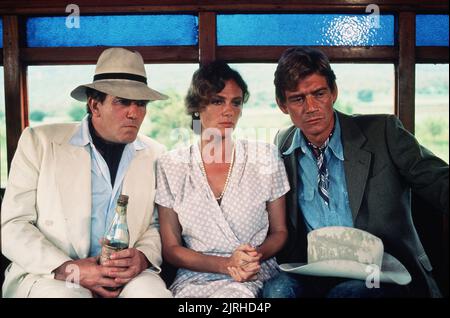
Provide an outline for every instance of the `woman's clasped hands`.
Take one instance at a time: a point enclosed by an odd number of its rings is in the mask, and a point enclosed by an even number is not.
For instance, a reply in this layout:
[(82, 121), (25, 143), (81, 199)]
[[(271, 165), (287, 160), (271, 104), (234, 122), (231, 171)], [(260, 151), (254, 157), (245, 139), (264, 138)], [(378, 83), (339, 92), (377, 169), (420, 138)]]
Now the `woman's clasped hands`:
[(240, 282), (252, 281), (257, 279), (257, 275), (260, 269), (260, 262), (263, 255), (257, 251), (256, 248), (248, 244), (242, 244), (237, 248), (229, 258), (229, 262), (227, 268), (230, 275), (235, 281)]

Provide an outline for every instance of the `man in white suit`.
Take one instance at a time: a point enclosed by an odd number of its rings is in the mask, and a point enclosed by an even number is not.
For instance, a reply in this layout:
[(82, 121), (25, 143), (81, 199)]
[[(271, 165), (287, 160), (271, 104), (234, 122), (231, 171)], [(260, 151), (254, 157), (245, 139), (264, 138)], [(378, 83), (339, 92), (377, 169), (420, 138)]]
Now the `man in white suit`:
[[(6, 271), (2, 297), (172, 297), (159, 275), (161, 260), (161, 243), (154, 207), (155, 184), (154, 163), (165, 147), (147, 137), (137, 134), (146, 113), (146, 106), (149, 101), (166, 99), (166, 96), (148, 87), (143, 59), (139, 53), (119, 48), (112, 48), (104, 51), (98, 59), (93, 83), (79, 86), (70, 94), (74, 99), (87, 102), (88, 114), (81, 123), (47, 125), (25, 129), (20, 139), (12, 164), (1, 212), (2, 253), (12, 262)], [(101, 250), (101, 239), (114, 214), (117, 198), (121, 193), (129, 196), (127, 219), (130, 236), (130, 248), (116, 253), (106, 265), (99, 265), (97, 261)]]

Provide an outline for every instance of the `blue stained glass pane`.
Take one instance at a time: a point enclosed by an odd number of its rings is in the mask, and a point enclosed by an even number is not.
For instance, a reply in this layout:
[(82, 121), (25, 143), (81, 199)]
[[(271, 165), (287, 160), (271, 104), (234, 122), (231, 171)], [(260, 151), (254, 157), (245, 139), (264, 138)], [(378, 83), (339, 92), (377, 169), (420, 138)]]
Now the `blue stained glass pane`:
[(449, 46), (449, 15), (416, 15), (416, 46)]
[(394, 15), (382, 15), (376, 16), (368, 14), (363, 15), (333, 14), (238, 14), (234, 15), (217, 15), (217, 32), (218, 44), (223, 46), (232, 45), (305, 45), (330, 46), (378, 46), (385, 45), (390, 46), (394, 45)]
[(83, 46), (157, 46), (196, 45), (198, 41), (198, 16), (190, 15), (122, 15), (120, 16), (80, 16), (78, 29), (72, 17), (44, 17), (28, 18), (27, 23), (27, 46), (32, 47), (60, 47)]

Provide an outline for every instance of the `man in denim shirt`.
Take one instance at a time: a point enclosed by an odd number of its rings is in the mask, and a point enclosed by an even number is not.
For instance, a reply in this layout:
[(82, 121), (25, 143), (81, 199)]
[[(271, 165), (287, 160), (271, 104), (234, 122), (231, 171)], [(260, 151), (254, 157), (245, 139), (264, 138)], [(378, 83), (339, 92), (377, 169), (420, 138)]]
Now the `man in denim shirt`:
[(290, 117), (294, 125), (279, 132), (276, 142), (283, 156), (292, 190), (286, 196), (289, 234), (287, 244), (277, 256), (278, 263), (305, 263), (307, 248), (306, 234), (312, 230), (328, 226), (339, 226), (352, 227), (366, 231), (380, 238), (383, 242), (385, 250), (400, 260), (412, 276), (412, 281), (406, 287), (393, 284), (381, 284), (379, 288), (367, 288), (364, 281), (360, 280), (290, 274), (283, 273), (266, 284), (263, 297), (382, 297), (415, 296), (439, 296), (440, 292), (431, 274), (431, 267), (413, 224), (411, 215), (410, 198), (410, 189), (444, 212), (448, 213), (448, 165), (419, 144), (413, 136), (404, 129), (400, 121), (393, 115), (372, 115), (348, 116), (332, 109), (338, 95), (336, 78), (327, 58), (321, 51), (307, 48), (291, 48), (284, 52), (279, 61), (275, 76), (276, 97), (279, 108)]

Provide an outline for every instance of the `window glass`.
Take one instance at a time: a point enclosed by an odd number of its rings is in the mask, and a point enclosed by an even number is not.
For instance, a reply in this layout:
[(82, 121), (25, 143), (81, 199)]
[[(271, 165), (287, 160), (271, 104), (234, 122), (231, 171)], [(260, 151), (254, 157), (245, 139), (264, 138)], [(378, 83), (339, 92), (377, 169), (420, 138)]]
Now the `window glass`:
[(395, 96), (394, 92), (395, 88), (394, 65), (390, 64), (333, 64), (332, 67), (335, 72), (337, 78), (336, 80), (338, 88), (338, 98), (334, 108), (348, 114), (380, 114), (384, 113), (391, 114), (395, 114)]
[(147, 116), (140, 131), (159, 141), (171, 149), (179, 145), (188, 145), (192, 143), (195, 138), (191, 128), (191, 117), (187, 115), (184, 100), (188, 90), (193, 74), (198, 68), (198, 64), (154, 64), (146, 66), (147, 74), (150, 74), (150, 86), (155, 89), (169, 96), (168, 100), (151, 102), (147, 108)]
[(275, 97), (275, 90), (273, 82), (274, 73), (276, 68), (276, 64), (249, 64), (230, 64), (231, 67), (239, 72), (248, 86), (250, 97), (248, 101), (243, 107), (242, 115), (238, 123), (236, 131), (236, 135), (241, 138), (264, 141), (267, 142), (273, 142), (275, 136), (279, 129), (290, 125), (290, 120), (289, 115), (286, 115), (278, 108)]
[(79, 27), (75, 27), (71, 17), (35, 17), (27, 19), (27, 46), (32, 47), (51, 47), (110, 46), (153, 46), (198, 45), (198, 17), (193, 15), (126, 15), (104, 16), (81, 16), (79, 18)]
[(415, 107), (415, 134), (419, 142), (448, 163), (449, 161), (449, 64), (416, 64), (416, 84)]
[(226, 46), (237, 45), (306, 45), (329, 46), (374, 46), (385, 45), (390, 46), (394, 45), (394, 15), (363, 14), (359, 15), (339, 14), (219, 14), (217, 18), (217, 37), (218, 45)]
[(416, 46), (449, 46), (449, 15), (416, 15)]
[(34, 126), (42, 124), (79, 121), (86, 115), (86, 108), (85, 103), (80, 102), (70, 97), (70, 92), (79, 85), (84, 84), (91, 83), (95, 69), (95, 65), (67, 65), (61, 66), (28, 66), (28, 87), (29, 109), (29, 122), (30, 126)]

